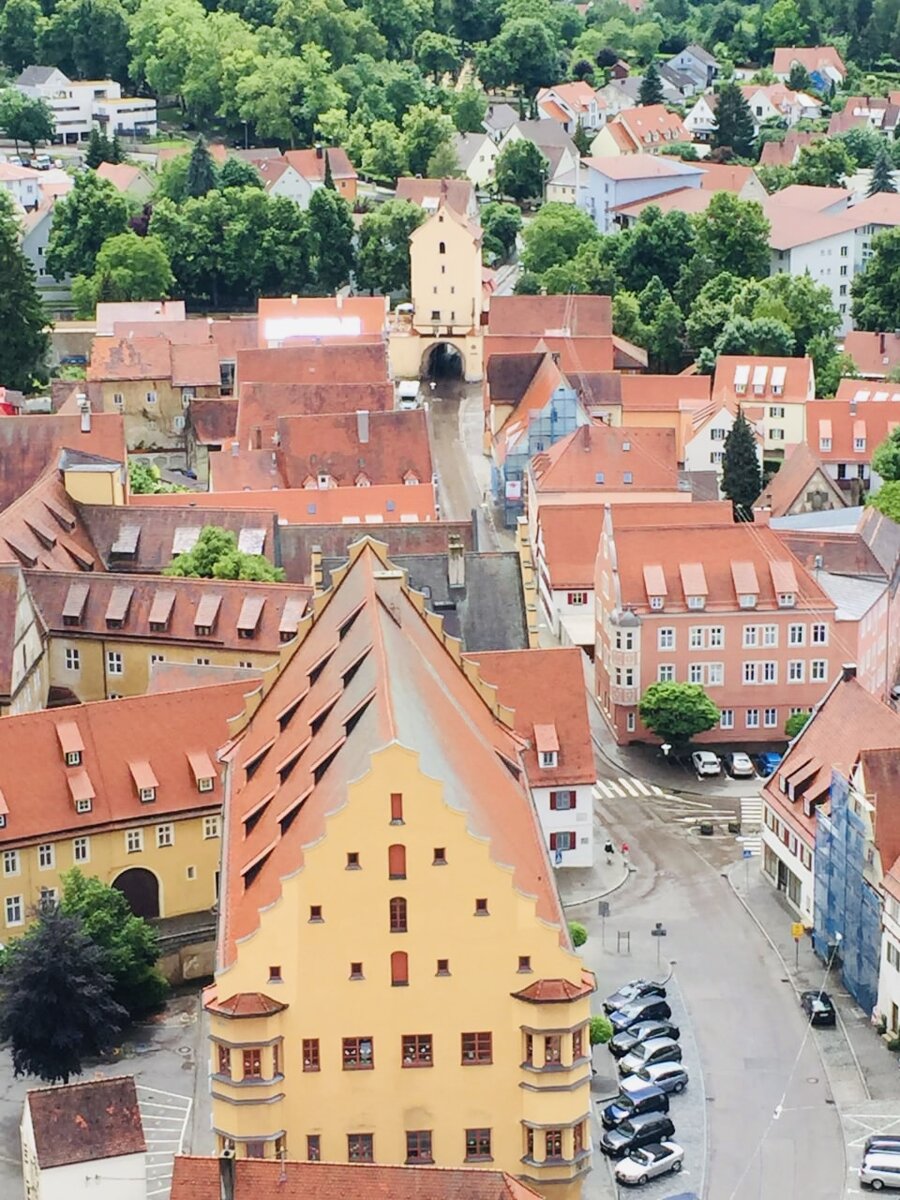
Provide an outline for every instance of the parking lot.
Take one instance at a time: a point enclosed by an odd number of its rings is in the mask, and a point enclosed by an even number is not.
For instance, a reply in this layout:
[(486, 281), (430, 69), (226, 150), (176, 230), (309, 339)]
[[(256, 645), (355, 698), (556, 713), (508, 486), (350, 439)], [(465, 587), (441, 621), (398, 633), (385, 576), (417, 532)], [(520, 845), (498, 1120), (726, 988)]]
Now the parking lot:
[[(618, 1091), (618, 1076), (615, 1059), (603, 1045), (594, 1049), (594, 1066), (597, 1073), (594, 1077), (592, 1087), (595, 1103), (595, 1171), (608, 1173), (614, 1194), (622, 1197), (630, 1195), (640, 1196), (644, 1200), (664, 1200), (679, 1192), (702, 1194), (706, 1159), (706, 1104), (702, 1071), (696, 1043), (677, 981), (674, 976), (667, 984), (667, 999), (672, 1012), (672, 1020), (679, 1028), (683, 1064), (691, 1080), (687, 1088), (681, 1095), (670, 1095), (669, 1115), (675, 1126), (674, 1141), (684, 1149), (684, 1166), (679, 1174), (669, 1173), (635, 1189), (616, 1184), (613, 1172), (614, 1162), (599, 1151), (599, 1138), (602, 1132), (599, 1113)], [(636, 976), (636, 972), (630, 976), (610, 981), (610, 985), (620, 986)], [(662, 973), (651, 972), (643, 974), (645, 978), (663, 978)]]

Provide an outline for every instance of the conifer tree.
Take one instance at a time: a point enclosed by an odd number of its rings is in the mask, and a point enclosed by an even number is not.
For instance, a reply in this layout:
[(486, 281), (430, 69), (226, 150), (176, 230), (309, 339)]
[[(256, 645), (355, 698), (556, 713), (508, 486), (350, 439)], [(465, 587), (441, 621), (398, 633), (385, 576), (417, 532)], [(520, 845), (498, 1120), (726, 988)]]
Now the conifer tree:
[(332, 171), (330, 157), (327, 148), (323, 150), (325, 160), (324, 187), (336, 192)]
[(883, 142), (879, 147), (877, 155), (873, 164), (870, 183), (867, 193), (870, 197), (878, 193), (897, 193), (897, 188), (892, 173), (892, 164), (885, 144)]
[(30, 389), (33, 378), (41, 373), (49, 344), (48, 326), (49, 318), (36, 288), (33, 268), (20, 247), (20, 230), (9, 193), (0, 191), (0, 279), (4, 280), (0, 294), (0, 327), (4, 330), (0, 342), (0, 382), (3, 386), (25, 391)]
[(722, 488), (723, 494), (732, 501), (734, 521), (739, 522), (753, 522), (753, 506), (762, 489), (762, 477), (754, 433), (740, 409), (737, 417), (724, 442)]
[(651, 59), (640, 85), (639, 94), (639, 101), (641, 105), (652, 105), (661, 104), (664, 100), (662, 82), (655, 61)]
[(200, 197), (205, 195), (216, 187), (216, 172), (214, 163), (206, 142), (205, 138), (201, 135), (194, 144), (190, 158), (186, 181), (186, 193), (188, 197)]
[(714, 134), (714, 145), (718, 148), (730, 147), (737, 156), (744, 157), (752, 157), (755, 139), (753, 116), (749, 104), (737, 84), (733, 82), (727, 82), (721, 86), (715, 111), (716, 127)]

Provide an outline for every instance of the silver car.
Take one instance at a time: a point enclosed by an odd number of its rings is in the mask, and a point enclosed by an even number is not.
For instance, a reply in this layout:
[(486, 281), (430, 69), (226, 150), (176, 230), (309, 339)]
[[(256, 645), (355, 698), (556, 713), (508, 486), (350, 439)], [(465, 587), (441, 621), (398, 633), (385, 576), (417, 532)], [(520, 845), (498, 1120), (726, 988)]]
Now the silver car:
[(670, 1172), (677, 1173), (682, 1169), (684, 1152), (680, 1146), (671, 1141), (663, 1141), (634, 1150), (625, 1158), (619, 1161), (615, 1167), (615, 1176), (618, 1182), (624, 1185), (641, 1185), (653, 1178)]
[(635, 1074), (644, 1067), (657, 1063), (672, 1062), (682, 1062), (682, 1051), (680, 1045), (672, 1039), (666, 1038), (653, 1038), (637, 1046), (617, 1062), (618, 1073), (623, 1076)]
[[(639, 1080), (646, 1084), (653, 1084), (668, 1093), (680, 1094), (687, 1086), (689, 1081), (689, 1074), (681, 1062), (656, 1062), (643, 1067), (636, 1073)], [(624, 1087), (627, 1079), (623, 1079), (619, 1087)]]
[(896, 1154), (871, 1152), (865, 1156), (859, 1171), (859, 1179), (861, 1184), (866, 1184), (874, 1190), (881, 1190), (885, 1188), (896, 1190), (900, 1190), (900, 1155)]

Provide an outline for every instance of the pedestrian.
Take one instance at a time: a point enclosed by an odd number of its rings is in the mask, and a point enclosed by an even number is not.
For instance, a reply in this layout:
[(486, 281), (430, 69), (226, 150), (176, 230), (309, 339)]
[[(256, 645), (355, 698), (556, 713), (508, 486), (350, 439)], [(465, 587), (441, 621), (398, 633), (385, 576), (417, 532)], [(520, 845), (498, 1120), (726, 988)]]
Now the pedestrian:
[(624, 842), (622, 844), (621, 851), (624, 861), (627, 867), (628, 862), (629, 848), (628, 843)]
[(614, 848), (613, 844), (610, 838), (607, 838), (604, 848), (606, 855), (607, 864), (612, 864), (613, 860)]

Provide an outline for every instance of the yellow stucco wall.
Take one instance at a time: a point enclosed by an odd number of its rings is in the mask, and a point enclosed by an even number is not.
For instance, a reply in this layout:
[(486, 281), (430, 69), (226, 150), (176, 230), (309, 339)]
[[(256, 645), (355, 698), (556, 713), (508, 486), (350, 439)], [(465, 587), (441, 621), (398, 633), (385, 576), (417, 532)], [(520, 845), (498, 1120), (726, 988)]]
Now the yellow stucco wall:
[(86, 470), (81, 468), (64, 472), (64, 485), (68, 494), (75, 500), (85, 504), (124, 505), (126, 498), (123, 483), (124, 467), (107, 470)]
[(468, 383), (480, 381), (483, 373), (482, 358), (482, 338), (480, 334), (461, 337), (434, 337), (405, 333), (391, 335), (389, 339), (389, 357), (392, 376), (396, 379), (414, 379), (423, 376), (427, 367), (427, 353), (437, 344), (446, 343), (455, 347), (463, 357), (465, 378)]
[(412, 233), (410, 240), (411, 280), (411, 298), (414, 308), (413, 325), (419, 333), (430, 334), (438, 327), (449, 334), (465, 334), (480, 327), (483, 298), (482, 260), (480, 239), (473, 235), (472, 229), (442, 207)]
[[(281, 898), (260, 914), (258, 929), (238, 945), (236, 961), (216, 977), (220, 1001), (240, 992), (262, 992), (289, 1007), (268, 1018), (233, 1020), (211, 1013), (213, 1122), (220, 1143), (232, 1138), (241, 1156), (248, 1141), (265, 1140), (269, 1158), (281, 1134), (289, 1157), (305, 1158), (307, 1135), (320, 1136), (322, 1160), (347, 1161), (349, 1133), (372, 1133), (375, 1161), (395, 1163), (406, 1161), (406, 1131), (431, 1130), (434, 1162), (450, 1167), (464, 1164), (466, 1129), (490, 1128), (493, 1167), (534, 1179), (554, 1197), (576, 1197), (591, 1156), (574, 1156), (574, 1125), (590, 1121), (589, 998), (539, 1007), (510, 996), (542, 977), (580, 981), (581, 960), (560, 944), (558, 931), (536, 917), (534, 901), (514, 889), (511, 871), (493, 862), (487, 841), (467, 830), (467, 815), (451, 808), (439, 783), (423, 774), (416, 754), (394, 743), (371, 757), (371, 771), (349, 787), (346, 806), (329, 818), (326, 836), (305, 850), (305, 866), (283, 882)], [(561, 1065), (548, 1072), (523, 1069), (526, 1029), (564, 1031)], [(564, 1162), (524, 1162), (527, 1124), (535, 1130), (536, 1159), (543, 1160), (545, 1128), (562, 1128)], [(401, 1039), (409, 1034), (432, 1034), (433, 1067), (411, 1068), (402, 1065)], [(342, 1070), (342, 1038), (373, 1038), (374, 1070)], [(461, 1065), (461, 1033), (492, 1032), (492, 1065)], [(263, 1081), (242, 1082), (242, 1046), (261, 1047)], [(389, 902), (393, 896), (407, 899), (409, 932), (390, 933)], [(395, 843), (406, 847), (406, 879), (388, 878), (388, 848)], [(408, 954), (409, 986), (391, 984), (391, 953)], [(321, 1070), (303, 1071), (302, 1041), (319, 1038)], [(232, 1082), (217, 1073), (219, 1043), (231, 1048)], [(402, 793), (404, 824), (391, 824), (391, 793)], [(582, 1029), (586, 1056), (572, 1064), (572, 1031)], [(350, 963), (362, 962), (364, 979), (350, 980)], [(277, 1043), (282, 1077), (273, 1078), (273, 1047)], [(447, 865), (434, 865), (434, 848), (445, 847)], [(478, 898), (488, 901), (489, 916), (474, 915)], [(347, 869), (348, 852), (358, 852), (360, 869)], [(310, 921), (310, 905), (322, 905), (322, 921)], [(449, 959), (449, 975), (437, 974), (437, 959)], [(543, 1036), (536, 1036), (534, 1054), (543, 1063)], [(530, 971), (519, 971), (519, 956), (530, 957)], [(279, 967), (280, 981), (272, 980), (272, 966)]]

